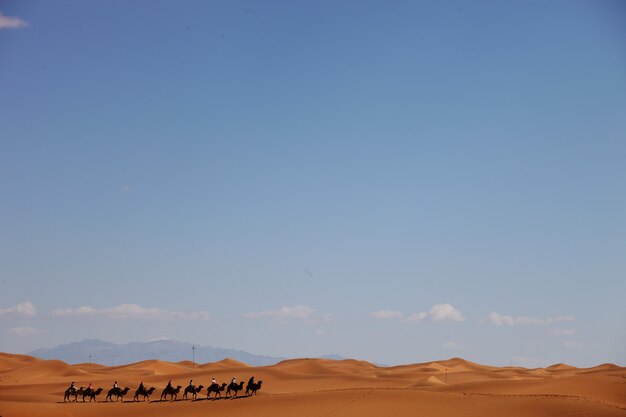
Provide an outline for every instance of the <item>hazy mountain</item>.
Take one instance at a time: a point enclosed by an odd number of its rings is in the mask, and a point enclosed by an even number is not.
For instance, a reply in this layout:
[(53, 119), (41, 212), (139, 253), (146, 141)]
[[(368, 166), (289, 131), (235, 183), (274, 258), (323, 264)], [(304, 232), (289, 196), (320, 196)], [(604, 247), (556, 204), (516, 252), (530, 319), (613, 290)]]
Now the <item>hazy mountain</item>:
[(340, 355), (332, 354), (326, 354), (328, 355), (323, 355), (319, 356), (319, 358), (324, 359), (339, 360), (343, 360), (347, 359), (347, 358)]
[[(79, 342), (61, 345), (54, 348), (46, 348), (33, 351), (28, 354), (44, 359), (58, 359), (70, 363), (85, 363), (90, 361), (90, 354), (92, 362), (110, 366), (131, 363), (151, 359), (155, 359), (176, 362), (187, 360), (192, 360), (192, 344), (171, 340), (159, 340), (148, 342), (136, 342), (124, 344), (117, 344), (95, 339), (86, 339)], [(237, 350), (195, 345), (195, 363), (215, 362), (227, 358), (231, 358), (253, 366), (272, 365), (286, 358), (263, 356)]]

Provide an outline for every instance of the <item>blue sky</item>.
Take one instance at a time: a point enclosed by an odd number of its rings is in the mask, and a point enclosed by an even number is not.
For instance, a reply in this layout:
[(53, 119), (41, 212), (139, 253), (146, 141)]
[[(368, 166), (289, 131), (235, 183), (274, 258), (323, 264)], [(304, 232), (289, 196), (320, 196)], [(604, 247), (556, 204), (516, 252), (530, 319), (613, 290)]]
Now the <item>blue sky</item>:
[(538, 366), (562, 361), (583, 366), (607, 362), (626, 364), (626, 89), (626, 6), (618, 1), (490, 2), (340, 2), (2, 1), (0, 11), (0, 351), (21, 352), (93, 337), (119, 342), (168, 338), (271, 355), (306, 356), (333, 353), (389, 364), (432, 360), (457, 356), (489, 364)]

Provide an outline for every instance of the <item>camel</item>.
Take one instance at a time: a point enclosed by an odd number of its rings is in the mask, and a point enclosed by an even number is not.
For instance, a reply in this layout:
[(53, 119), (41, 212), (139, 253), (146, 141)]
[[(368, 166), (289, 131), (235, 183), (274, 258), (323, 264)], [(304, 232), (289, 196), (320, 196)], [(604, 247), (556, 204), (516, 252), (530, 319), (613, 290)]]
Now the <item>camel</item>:
[(239, 391), (243, 389), (244, 382), (242, 381), (238, 384), (232, 382), (228, 385), (227, 390), (226, 396), (229, 397), (230, 397), (230, 392), (232, 391), (234, 392), (234, 396), (236, 397), (238, 392)]
[(153, 393), (156, 388), (155, 387), (151, 387), (151, 388), (147, 390), (144, 388), (136, 390), (133, 401), (138, 401), (138, 398), (141, 394), (143, 397), (143, 401), (145, 401), (147, 397), (149, 402), (149, 396)]
[(247, 396), (252, 395), (256, 395), (256, 391), (260, 389), (262, 384), (262, 380), (259, 380), (257, 383), (247, 384), (245, 394)]
[(226, 389), (224, 388), (228, 385), (226, 383), (222, 383), (221, 387), (217, 384), (215, 383), (213, 384), (207, 388), (207, 399), (210, 398), (210, 393), (214, 392), (215, 394), (215, 398), (220, 397), (221, 397), (221, 392), (222, 392)]
[(89, 388), (85, 389), (83, 393), (82, 392), (83, 398), (83, 402), (85, 402), (85, 398), (88, 397), (90, 398), (90, 403), (91, 401), (95, 401), (97, 402), (95, 397), (100, 394), (103, 390), (101, 387), (96, 390), (94, 391), (95, 390)]
[(184, 399), (187, 399), (187, 394), (190, 393), (192, 394), (194, 400), (196, 399), (197, 395), (204, 387), (203, 385), (200, 385), (197, 387), (188, 386), (185, 390), (183, 396)]
[(70, 396), (74, 396), (74, 402), (78, 401), (77, 400), (77, 396), (79, 395), (78, 391), (80, 390), (82, 394), (82, 392), (84, 389), (85, 388), (81, 386), (78, 390), (69, 388), (64, 392), (64, 403), (67, 400), (71, 402), (70, 397)]
[(166, 387), (162, 392), (160, 399), (163, 400), (163, 398), (167, 399), (167, 395), (170, 395), (172, 400), (175, 400), (182, 387), (180, 385), (175, 388), (171, 387)]
[(118, 386), (117, 388), (113, 388), (109, 390), (105, 399), (105, 401), (111, 400), (112, 402), (112, 396), (115, 395), (116, 397), (116, 401), (120, 401), (120, 398), (123, 402), (123, 397), (127, 394), (130, 389), (129, 387), (125, 387), (122, 391)]

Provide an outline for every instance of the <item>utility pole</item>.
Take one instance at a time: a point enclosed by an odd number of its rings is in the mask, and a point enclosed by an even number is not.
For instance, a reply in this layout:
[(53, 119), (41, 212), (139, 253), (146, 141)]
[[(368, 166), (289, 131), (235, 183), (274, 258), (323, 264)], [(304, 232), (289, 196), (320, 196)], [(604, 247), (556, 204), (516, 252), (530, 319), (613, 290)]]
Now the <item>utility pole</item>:
[(195, 349), (196, 351), (195, 345), (192, 345), (192, 360), (193, 368), (195, 368)]

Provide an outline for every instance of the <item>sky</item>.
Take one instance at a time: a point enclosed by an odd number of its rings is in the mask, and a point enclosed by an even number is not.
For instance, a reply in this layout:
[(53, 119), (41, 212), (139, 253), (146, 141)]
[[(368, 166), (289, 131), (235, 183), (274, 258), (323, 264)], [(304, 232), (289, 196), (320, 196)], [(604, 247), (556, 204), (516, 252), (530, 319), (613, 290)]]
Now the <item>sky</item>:
[(118, 343), (166, 338), (272, 356), (301, 357), (334, 354), (385, 364), (411, 363), (456, 357), (493, 365), (543, 366), (563, 362), (585, 367), (610, 362), (626, 366), (626, 5), (620, 1), (163, 1), (26, 1), (0, 1), (0, 351), (20, 353), (94, 337)]

